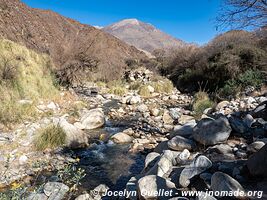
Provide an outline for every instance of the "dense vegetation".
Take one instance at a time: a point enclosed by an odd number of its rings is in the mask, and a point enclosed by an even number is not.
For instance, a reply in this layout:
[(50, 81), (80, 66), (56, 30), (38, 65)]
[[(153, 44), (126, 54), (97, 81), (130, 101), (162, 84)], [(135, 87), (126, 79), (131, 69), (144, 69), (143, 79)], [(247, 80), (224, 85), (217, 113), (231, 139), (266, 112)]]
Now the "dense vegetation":
[(1, 92), (0, 101), (0, 123), (7, 124), (20, 122), (23, 120), (33, 117), (37, 114), (36, 111), (35, 104), (39, 100), (47, 100), (55, 98), (58, 94), (58, 91), (54, 85), (54, 80), (51, 72), (52, 64), (48, 56), (35, 53), (34, 51), (29, 50), (25, 47), (10, 41), (2, 39), (0, 42), (0, 94)]
[(266, 44), (262, 38), (257, 36), (256, 34), (244, 31), (230, 31), (216, 37), (206, 45), (202, 47), (188, 46), (175, 51), (167, 56), (158, 52), (157, 59), (161, 64), (159, 69), (162, 74), (168, 76), (181, 91), (189, 92), (198, 91), (204, 89), (210, 92), (215, 92), (223, 97), (236, 94), (247, 86), (252, 86), (256, 88), (260, 87), (265, 78), (267, 69), (266, 63), (267, 63)]

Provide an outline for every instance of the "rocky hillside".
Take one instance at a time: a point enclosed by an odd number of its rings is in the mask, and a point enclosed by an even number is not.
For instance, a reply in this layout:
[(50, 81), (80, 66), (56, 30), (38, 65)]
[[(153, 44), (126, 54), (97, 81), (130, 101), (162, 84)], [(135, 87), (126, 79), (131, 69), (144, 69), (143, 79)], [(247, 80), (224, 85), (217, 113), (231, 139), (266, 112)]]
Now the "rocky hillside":
[(151, 53), (155, 50), (158, 49), (167, 49), (179, 47), (180, 47), (186, 44), (182, 41), (178, 39), (174, 38), (167, 34), (157, 29), (153, 26), (150, 24), (142, 22), (136, 19), (126, 19), (119, 22), (113, 24), (102, 29), (106, 32), (111, 34), (124, 41), (140, 49), (147, 51)]
[[(58, 68), (68, 65), (70, 63), (85, 62), (89, 60), (92, 60), (98, 63), (97, 77), (102, 79), (111, 77), (115, 78), (120, 75), (125, 66), (125, 60), (131, 58), (139, 58), (145, 56), (135, 48), (128, 45), (114, 37), (102, 31), (91, 26), (81, 24), (78, 22), (64, 17), (51, 11), (35, 9), (30, 8), (18, 0), (0, 0), (0, 36), (13, 41), (21, 43), (32, 49), (50, 54), (55, 64)], [(111, 76), (110, 72), (114, 72)]]

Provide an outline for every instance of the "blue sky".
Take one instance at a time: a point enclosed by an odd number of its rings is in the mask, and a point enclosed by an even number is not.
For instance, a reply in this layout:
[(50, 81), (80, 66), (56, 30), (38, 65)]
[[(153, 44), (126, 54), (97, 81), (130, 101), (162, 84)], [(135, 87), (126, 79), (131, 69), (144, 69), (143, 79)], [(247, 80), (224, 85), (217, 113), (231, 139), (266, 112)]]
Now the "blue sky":
[(93, 25), (105, 26), (123, 19), (130, 18), (136, 18), (142, 21), (151, 23), (152, 24), (163, 31), (175, 37), (183, 40), (187, 42), (194, 42), (199, 44), (203, 44), (207, 42), (219, 33), (215, 28), (214, 18), (215, 18), (219, 8), (221, 0), (21, 0), (31, 7), (53, 10), (63, 15), (77, 20), (83, 23)]

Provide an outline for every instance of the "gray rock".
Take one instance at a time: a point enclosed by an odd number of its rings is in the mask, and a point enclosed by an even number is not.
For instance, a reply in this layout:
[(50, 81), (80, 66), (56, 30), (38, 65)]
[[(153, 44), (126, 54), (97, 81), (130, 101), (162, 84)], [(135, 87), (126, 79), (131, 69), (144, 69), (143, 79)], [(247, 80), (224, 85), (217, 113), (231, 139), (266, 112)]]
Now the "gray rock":
[(162, 177), (167, 177), (168, 175), (171, 171), (173, 164), (174, 155), (173, 155), (172, 151), (168, 150), (166, 150), (161, 156), (158, 161), (147, 173), (147, 175), (156, 175)]
[(175, 126), (173, 132), (171, 132), (170, 137), (172, 138), (178, 135), (185, 137), (190, 136), (191, 136), (193, 132), (193, 128), (196, 126), (196, 122), (194, 121), (187, 123), (182, 126), (180, 125)]
[(190, 179), (197, 175), (198, 175), (203, 172), (210, 168), (212, 166), (212, 162), (206, 157), (202, 155), (196, 157), (190, 165), (185, 167), (182, 171), (179, 178), (179, 183), (182, 187), (186, 187), (189, 186), (190, 182)]
[(178, 108), (170, 108), (169, 111), (170, 116), (175, 120), (177, 120), (180, 116), (180, 109)]
[(45, 195), (49, 197), (48, 200), (60, 200), (64, 198), (65, 194), (69, 191), (69, 187), (66, 185), (62, 183), (56, 182), (49, 182), (44, 185), (44, 191)]
[(186, 163), (187, 163), (188, 160), (190, 156), (190, 152), (186, 149), (185, 149), (177, 156), (176, 161), (176, 165), (182, 165)]
[(137, 109), (139, 112), (147, 112), (149, 110), (147, 106), (144, 104), (142, 104), (138, 106)]
[(255, 176), (264, 177), (266, 178), (267, 176), (267, 144), (264, 145), (259, 151), (255, 153), (249, 158), (247, 162), (247, 166), (251, 175)]
[(229, 121), (231, 126), (234, 131), (238, 133), (243, 134), (249, 131), (249, 128), (243, 120), (236, 116), (233, 116), (233, 115), (229, 117)]
[(219, 119), (215, 120), (207, 119), (203, 119), (194, 127), (193, 132), (193, 138), (198, 142), (204, 145), (212, 145), (225, 142), (228, 138), (229, 137), (232, 130), (228, 121), (226, 117), (220, 117)]
[(220, 145), (216, 145), (208, 148), (207, 151), (210, 153), (217, 152), (215, 153), (224, 154), (231, 154), (233, 151), (231, 147), (227, 144), (218, 144)]
[(267, 120), (267, 101), (265, 101), (263, 102), (256, 107), (253, 111), (251, 115), (254, 117), (252, 118), (261, 118), (265, 120), (266, 122)]
[(155, 147), (154, 152), (156, 152), (160, 154), (164, 152), (163, 151), (170, 149), (168, 147), (168, 141), (164, 141), (160, 143)]
[(49, 198), (44, 194), (37, 193), (33, 193), (29, 195), (26, 199), (27, 200), (46, 200)]
[[(171, 196), (163, 196), (165, 195), (159, 196), (155, 195), (160, 189), (166, 192), (168, 191), (169, 192), (174, 191), (176, 190), (175, 185), (174, 183), (168, 180), (158, 176), (154, 175), (149, 175), (139, 179), (138, 184), (137, 183), (138, 189), (139, 197), (146, 200), (151, 199), (165, 200), (171, 198)], [(173, 192), (172, 192), (173, 194), (175, 193)]]
[(213, 174), (211, 180), (211, 187), (213, 191), (233, 191), (231, 192), (238, 191), (243, 191), (245, 195), (245, 192), (243, 187), (242, 187), (238, 181), (234, 179), (230, 176), (224, 173), (220, 172), (217, 172)]
[(127, 134), (122, 132), (118, 132), (120, 133), (117, 133), (110, 138), (114, 141), (114, 142), (119, 144), (126, 143), (131, 143), (133, 140), (133, 138)]
[(91, 110), (90, 110), (83, 115), (81, 119), (81, 122), (84, 127), (89, 130), (94, 129), (101, 127), (105, 124), (105, 119), (103, 111), (100, 109), (93, 109)]
[(53, 120), (54, 125), (58, 125), (65, 131), (66, 135), (66, 145), (71, 148), (80, 148), (88, 146), (89, 141), (88, 140), (88, 136), (86, 133), (79, 129), (75, 126), (67, 122), (67, 121), (65, 118), (61, 117), (62, 118), (57, 118)]
[(132, 105), (136, 104), (141, 103), (141, 99), (140, 96), (130, 96), (132, 97), (128, 97), (126, 101), (126, 103)]
[(168, 147), (173, 150), (179, 151), (183, 151), (185, 149), (191, 150), (195, 148), (196, 145), (194, 141), (184, 138), (181, 136), (176, 136), (174, 137), (170, 140), (168, 142)]
[(243, 121), (245, 125), (249, 128), (251, 128), (252, 124), (256, 121), (250, 114), (248, 114), (244, 117)]
[(154, 162), (157, 161), (160, 156), (160, 154), (155, 152), (153, 152), (149, 153), (146, 157), (145, 162), (145, 168), (146, 168)]
[(247, 146), (249, 147), (247, 148), (248, 152), (256, 153), (257, 152), (265, 145), (265, 143), (261, 141), (256, 141), (254, 142)]

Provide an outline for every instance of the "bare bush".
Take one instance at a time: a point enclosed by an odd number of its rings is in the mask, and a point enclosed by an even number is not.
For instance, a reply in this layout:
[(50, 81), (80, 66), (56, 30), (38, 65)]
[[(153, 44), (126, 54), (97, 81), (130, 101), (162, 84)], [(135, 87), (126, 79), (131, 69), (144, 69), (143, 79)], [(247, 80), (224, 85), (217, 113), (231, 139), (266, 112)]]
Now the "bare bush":
[(98, 61), (94, 59), (86, 57), (87, 56), (81, 55), (80, 55), (77, 59), (66, 62), (62, 69), (57, 71), (56, 74), (59, 84), (66, 86), (79, 85), (81, 85), (86, 81), (90, 80), (92, 73), (96, 70), (98, 65)]

